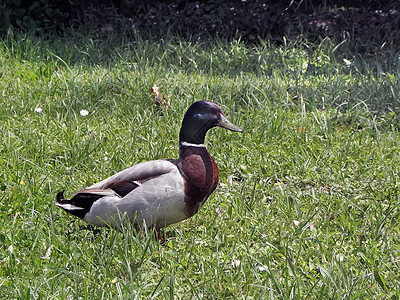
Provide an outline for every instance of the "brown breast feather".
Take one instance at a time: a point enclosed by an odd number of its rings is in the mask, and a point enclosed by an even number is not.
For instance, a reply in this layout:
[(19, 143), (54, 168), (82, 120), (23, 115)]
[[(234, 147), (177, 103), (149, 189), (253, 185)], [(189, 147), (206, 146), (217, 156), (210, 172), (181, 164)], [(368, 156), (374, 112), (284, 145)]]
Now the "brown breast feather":
[(181, 146), (181, 151), (179, 167), (185, 179), (185, 200), (187, 207), (186, 215), (191, 216), (195, 214), (208, 197), (216, 188), (218, 181), (218, 170), (217, 166), (205, 147)]

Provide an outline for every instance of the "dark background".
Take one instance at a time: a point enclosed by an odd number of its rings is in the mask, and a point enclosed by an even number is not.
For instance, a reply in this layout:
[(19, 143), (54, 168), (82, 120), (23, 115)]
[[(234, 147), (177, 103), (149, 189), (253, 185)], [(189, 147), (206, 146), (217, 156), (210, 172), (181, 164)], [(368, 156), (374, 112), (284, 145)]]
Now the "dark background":
[(238, 38), (247, 43), (258, 43), (265, 40), (279, 44), (283, 43), (285, 38), (292, 39), (305, 38), (312, 41), (327, 37), (338, 41), (351, 38), (359, 43), (374, 44), (378, 47), (384, 44), (389, 44), (396, 48), (400, 43), (400, 1), (354, 0), (347, 1), (341, 0), (268, 1), (250, 0), (220, 1), (216, 0), (196, 1), (114, 0), (68, 0), (3, 0), (0, 5), (0, 32), (3, 36), (11, 29), (15, 31), (27, 31), (42, 35), (64, 33), (69, 30), (88, 29), (104, 35), (117, 34), (126, 36), (135, 35), (154, 38), (175, 36), (184, 39), (197, 40), (208, 40), (216, 38), (227, 39)]

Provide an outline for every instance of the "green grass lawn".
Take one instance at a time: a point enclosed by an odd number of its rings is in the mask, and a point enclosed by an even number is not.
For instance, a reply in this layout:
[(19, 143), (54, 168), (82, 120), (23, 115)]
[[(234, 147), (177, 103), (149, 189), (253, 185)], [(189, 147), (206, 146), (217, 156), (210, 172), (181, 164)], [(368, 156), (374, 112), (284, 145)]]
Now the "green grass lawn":
[[(0, 41), (0, 299), (368, 299), (400, 299), (400, 135), (399, 131), (400, 91), (399, 53), (382, 53), (372, 58), (346, 54), (346, 44), (336, 45), (326, 40), (317, 45), (295, 42), (279, 47), (268, 44), (250, 47), (238, 42), (201, 44), (170, 40), (152, 41), (139, 39), (95, 38), (76, 33), (68, 37), (41, 39), (10, 34)], [(165, 246), (160, 245), (152, 232), (138, 238), (129, 226), (121, 232), (104, 228), (94, 229), (53, 205), (57, 191), (66, 189), (66, 196), (141, 161), (178, 156), (178, 135), (184, 112), (194, 100), (210, 99), (221, 106), (230, 120), (245, 129), (244, 135), (213, 128), (208, 134), (206, 143), (220, 170), (220, 182), (218, 188), (195, 217), (167, 228)], [(150, 90), (155, 82), (160, 88), (160, 92), (169, 96), (170, 109), (157, 110)]]

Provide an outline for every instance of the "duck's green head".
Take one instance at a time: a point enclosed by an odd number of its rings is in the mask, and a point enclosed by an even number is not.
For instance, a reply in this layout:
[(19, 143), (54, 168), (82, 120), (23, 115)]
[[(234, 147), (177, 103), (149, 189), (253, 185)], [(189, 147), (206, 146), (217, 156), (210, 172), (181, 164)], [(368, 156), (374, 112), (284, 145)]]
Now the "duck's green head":
[(202, 100), (204, 101), (199, 101), (192, 104), (187, 111), (184, 117), (180, 133), (180, 142), (184, 142), (196, 144), (204, 144), (205, 136), (208, 130), (212, 128), (217, 126), (233, 131), (239, 132), (243, 132), (243, 130), (229, 121), (225, 116), (219, 106), (211, 102)]

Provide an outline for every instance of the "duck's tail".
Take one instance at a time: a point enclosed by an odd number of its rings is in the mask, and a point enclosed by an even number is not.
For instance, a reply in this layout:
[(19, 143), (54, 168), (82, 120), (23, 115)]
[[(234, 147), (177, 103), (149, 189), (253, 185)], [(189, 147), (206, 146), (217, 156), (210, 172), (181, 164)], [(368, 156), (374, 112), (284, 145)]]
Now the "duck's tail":
[(55, 205), (61, 208), (66, 211), (66, 212), (81, 218), (84, 218), (87, 213), (89, 212), (94, 202), (101, 198), (105, 196), (116, 196), (115, 192), (111, 190), (100, 190), (92, 189), (90, 190), (84, 190), (77, 193), (70, 199), (65, 199), (63, 195), (64, 191), (57, 193)]
[(61, 208), (67, 212), (68, 213), (72, 214), (81, 218), (83, 218), (86, 213), (85, 207), (83, 207), (79, 205), (78, 206), (74, 198), (70, 199), (65, 199), (64, 196), (64, 191), (62, 191), (57, 193), (56, 197), (56, 201), (55, 205)]

